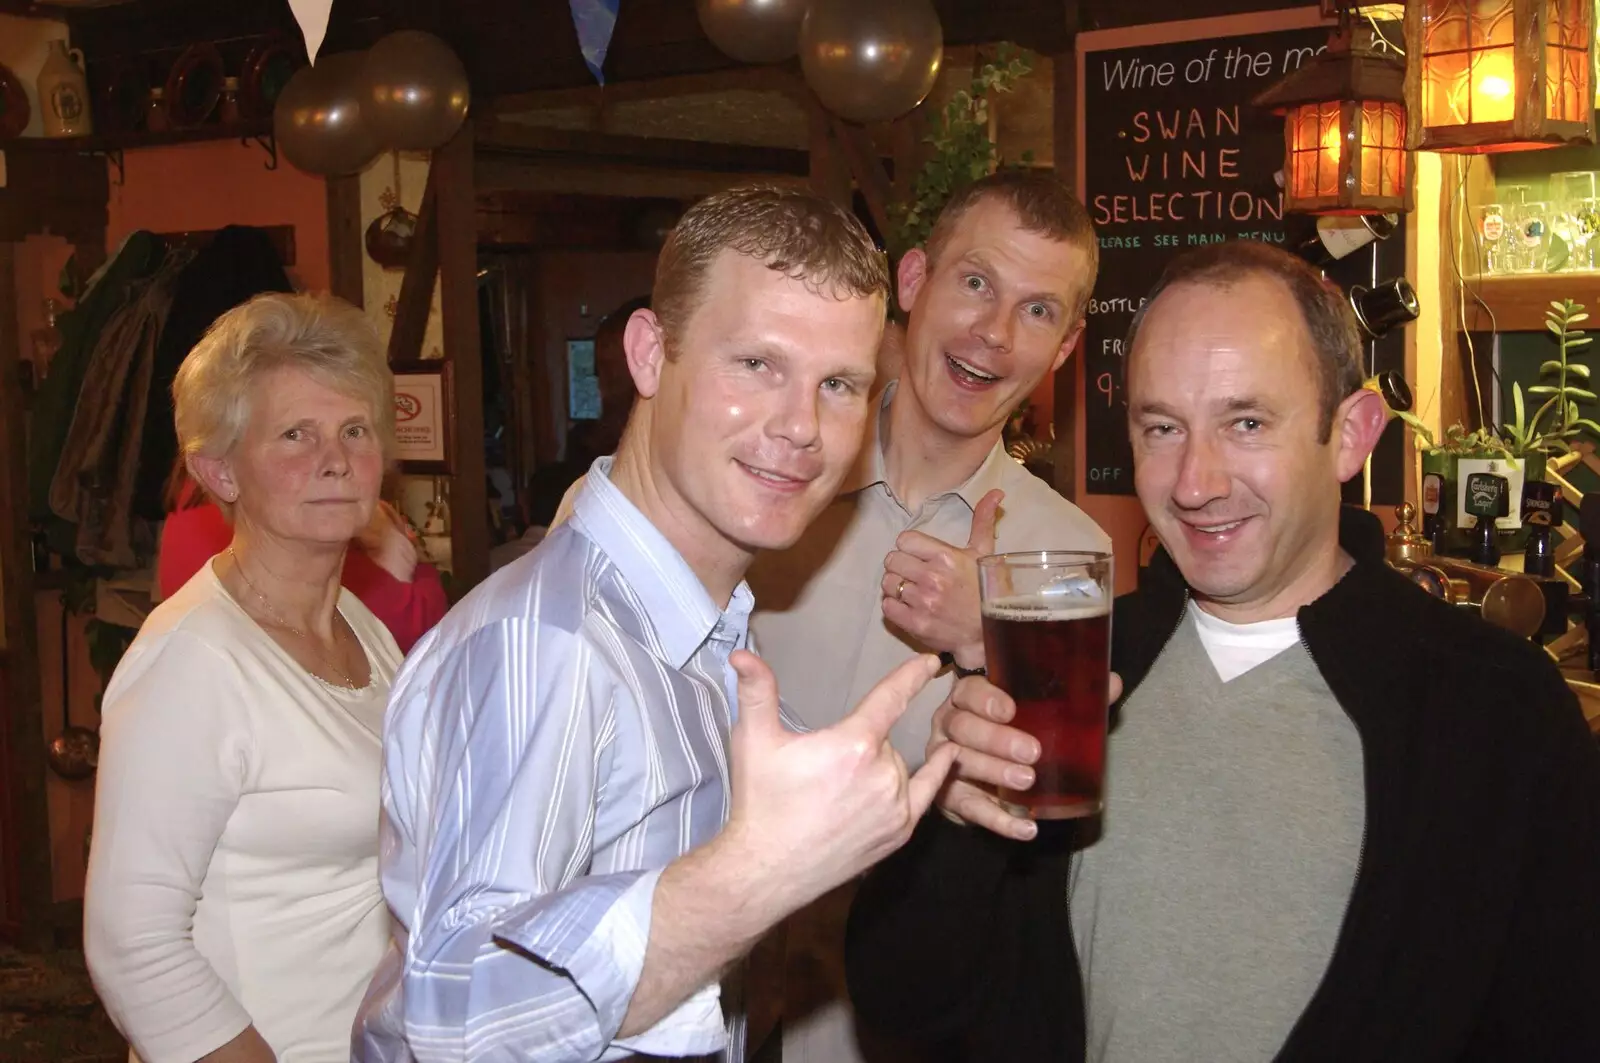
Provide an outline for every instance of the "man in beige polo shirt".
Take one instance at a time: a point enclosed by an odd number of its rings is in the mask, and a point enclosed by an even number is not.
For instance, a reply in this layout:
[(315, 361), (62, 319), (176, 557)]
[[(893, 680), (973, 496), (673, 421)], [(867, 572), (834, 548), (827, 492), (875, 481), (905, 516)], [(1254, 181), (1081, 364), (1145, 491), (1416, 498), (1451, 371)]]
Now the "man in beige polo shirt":
[(898, 269), (899, 299), (908, 313), (900, 378), (885, 390), (857, 467), (841, 494), (792, 549), (760, 556), (748, 575), (757, 603), (752, 623), (762, 656), (772, 664), (789, 710), (813, 728), (836, 722), (885, 674), (915, 652), (949, 653), (954, 664), (919, 696), (894, 730), (891, 741), (910, 765), (921, 763), (932, 713), (945, 698), (956, 667), (975, 667), (982, 659), (976, 557), (988, 552), (1051, 549), (1109, 550), (1110, 540), (1084, 513), (1004, 453), (1000, 435), (1009, 417), (1051, 371), (1061, 366), (1078, 341), (1098, 262), (1095, 236), (1084, 208), (1063, 184), (1045, 174), (1001, 172), (968, 187), (946, 205), (925, 248), (907, 252)]
[[(774, 668), (785, 704), (807, 726), (836, 723), (886, 673), (918, 651), (948, 654), (949, 667), (918, 696), (893, 730), (890, 740), (911, 767), (922, 763), (932, 715), (959, 670), (983, 661), (976, 559), (985, 553), (1040, 549), (1110, 550), (1110, 539), (1083, 512), (1005, 454), (1000, 437), (1010, 415), (1077, 345), (1097, 267), (1097, 242), (1085, 209), (1066, 186), (1047, 174), (1002, 171), (960, 191), (944, 208), (925, 247), (905, 254), (898, 269), (898, 301), (908, 314), (899, 379), (885, 390), (853, 477), (792, 549), (760, 556), (747, 575), (757, 602), (751, 625), (761, 654)], [(857, 1037), (844, 989), (842, 938), (851, 890), (847, 886), (793, 917), (787, 925), (782, 1063), (901, 1063), (907, 1055)]]

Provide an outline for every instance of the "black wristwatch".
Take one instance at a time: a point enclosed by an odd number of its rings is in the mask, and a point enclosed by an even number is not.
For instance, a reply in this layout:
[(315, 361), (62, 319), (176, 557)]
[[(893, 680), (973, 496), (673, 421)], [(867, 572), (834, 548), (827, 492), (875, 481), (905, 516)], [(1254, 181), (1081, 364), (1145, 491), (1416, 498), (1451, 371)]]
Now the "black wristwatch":
[(972, 669), (966, 669), (956, 663), (953, 653), (947, 651), (939, 653), (939, 659), (942, 666), (951, 668), (954, 672), (958, 679), (974, 676), (986, 676), (986, 667), (980, 667)]

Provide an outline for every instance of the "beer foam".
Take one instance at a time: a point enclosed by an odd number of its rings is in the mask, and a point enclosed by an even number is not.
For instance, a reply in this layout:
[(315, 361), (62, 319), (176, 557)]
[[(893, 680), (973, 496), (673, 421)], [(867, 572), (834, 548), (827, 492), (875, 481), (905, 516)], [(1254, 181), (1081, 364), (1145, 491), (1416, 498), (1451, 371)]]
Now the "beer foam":
[(1051, 600), (1052, 596), (1030, 595), (1017, 595), (983, 603), (982, 613), (985, 618), (1012, 621), (1061, 621), (1091, 619), (1107, 615), (1110, 611), (1109, 604), (1097, 595), (1095, 599), (1080, 598), (1076, 601), (1064, 602), (1059, 599)]

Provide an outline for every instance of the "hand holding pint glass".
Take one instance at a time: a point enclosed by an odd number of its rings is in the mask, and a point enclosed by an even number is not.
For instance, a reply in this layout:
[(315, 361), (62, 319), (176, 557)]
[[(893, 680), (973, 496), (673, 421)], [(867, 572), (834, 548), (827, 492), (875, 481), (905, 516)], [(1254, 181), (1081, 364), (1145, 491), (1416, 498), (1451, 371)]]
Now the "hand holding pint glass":
[(1000, 789), (1000, 801), (1035, 819), (1067, 819), (1097, 814), (1102, 806), (1110, 674), (1110, 631), (1113, 582), (1111, 556), (1105, 553), (1045, 551), (990, 555), (979, 560), (980, 591), (988, 679), (1016, 703), (1011, 726), (1036, 738), (1040, 746), (1033, 785), (1026, 789)]

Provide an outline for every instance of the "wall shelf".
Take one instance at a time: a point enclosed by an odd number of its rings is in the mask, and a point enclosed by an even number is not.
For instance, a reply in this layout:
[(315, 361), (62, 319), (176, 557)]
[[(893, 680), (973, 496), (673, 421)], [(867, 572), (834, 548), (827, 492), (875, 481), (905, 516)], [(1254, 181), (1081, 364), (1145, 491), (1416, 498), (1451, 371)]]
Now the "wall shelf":
[(0, 142), (0, 151), (105, 155), (117, 172), (116, 184), (122, 184), (124, 152), (128, 150), (236, 139), (247, 145), (256, 144), (266, 155), (265, 169), (277, 170), (279, 159), (271, 123), (239, 123), (232, 125), (209, 124), (191, 128), (154, 132), (142, 131), (58, 138), (24, 137)]
[(139, 131), (124, 133), (107, 133), (73, 137), (21, 137), (0, 143), (0, 149), (79, 152), (88, 153), (133, 149), (239, 138), (248, 139), (270, 135), (271, 123), (241, 123), (226, 126), (211, 123), (192, 128), (163, 130), (159, 132)]
[[(1584, 305), (1595, 321), (1600, 319), (1600, 272), (1572, 272), (1568, 273), (1509, 275), (1468, 278), (1465, 305), (1468, 327), (1474, 331), (1544, 331), (1547, 311), (1551, 303), (1569, 298)], [(1486, 303), (1493, 317), (1483, 308)]]

